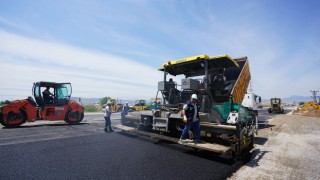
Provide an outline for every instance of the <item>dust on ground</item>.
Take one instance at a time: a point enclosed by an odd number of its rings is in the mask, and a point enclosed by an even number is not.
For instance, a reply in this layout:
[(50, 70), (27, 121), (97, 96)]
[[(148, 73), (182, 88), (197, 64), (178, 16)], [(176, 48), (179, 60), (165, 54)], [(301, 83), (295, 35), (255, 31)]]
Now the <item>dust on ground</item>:
[(312, 117), (291, 115), (278, 115), (269, 121), (269, 127), (259, 131), (259, 135), (257, 136), (255, 145), (250, 162), (242, 167), (228, 179), (299, 179), (320, 179), (320, 118), (316, 117)]
[(315, 109), (311, 107), (304, 109), (300, 108), (296, 109), (297, 110), (294, 110), (292, 114), (297, 115), (307, 116), (314, 117), (320, 117), (320, 110)]

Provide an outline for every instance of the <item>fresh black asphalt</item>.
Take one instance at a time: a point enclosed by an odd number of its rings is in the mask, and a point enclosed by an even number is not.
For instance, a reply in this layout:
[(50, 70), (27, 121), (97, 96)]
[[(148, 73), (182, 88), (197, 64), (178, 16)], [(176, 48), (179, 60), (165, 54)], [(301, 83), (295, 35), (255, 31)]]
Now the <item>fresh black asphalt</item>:
[[(0, 145), (0, 179), (4, 180), (15, 179), (105, 179), (225, 179), (243, 165), (243, 162), (222, 158), (207, 152), (197, 152), (189, 148), (167, 142), (161, 142), (138, 136), (124, 134), (120, 132), (108, 133), (103, 133), (103, 122), (73, 126), (68, 126), (60, 125), (55, 126), (45, 125), (26, 128), (8, 129), (4, 128), (0, 129), (1, 135), (12, 133), (16, 135), (20, 130), (19, 138), (29, 140), (20, 142), (15, 138), (16, 143), (10, 144), (5, 144), (6, 137)], [(54, 138), (45, 138), (42, 140), (37, 140), (42, 137), (41, 131), (53, 134)], [(31, 132), (36, 132), (35, 136), (29, 137), (23, 137), (23, 132), (30, 136)], [(34, 142), (29, 139), (36, 139)]]

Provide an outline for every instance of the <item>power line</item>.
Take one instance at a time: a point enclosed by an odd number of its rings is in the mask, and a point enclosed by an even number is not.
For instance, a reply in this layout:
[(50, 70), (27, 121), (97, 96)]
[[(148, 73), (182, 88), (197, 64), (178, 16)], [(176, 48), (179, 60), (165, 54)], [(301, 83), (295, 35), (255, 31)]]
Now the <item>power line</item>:
[(312, 96), (311, 96), (313, 99), (314, 103), (317, 103), (317, 96), (318, 98), (317, 94), (319, 91), (320, 90), (316, 91), (315, 90), (313, 91), (310, 90), (310, 91), (312, 94)]

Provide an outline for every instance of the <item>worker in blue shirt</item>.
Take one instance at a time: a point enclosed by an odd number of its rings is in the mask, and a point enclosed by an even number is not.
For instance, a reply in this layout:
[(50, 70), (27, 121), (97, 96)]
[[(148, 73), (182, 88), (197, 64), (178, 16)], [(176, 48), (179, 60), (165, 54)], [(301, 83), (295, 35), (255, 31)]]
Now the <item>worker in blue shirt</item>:
[(126, 123), (125, 116), (126, 115), (128, 114), (130, 108), (129, 107), (128, 102), (126, 102), (122, 109), (121, 116), (121, 123), (124, 124)]
[(197, 104), (197, 99), (198, 99), (196, 94), (192, 94), (190, 101), (189, 101), (184, 105), (182, 113), (183, 117), (184, 117), (183, 120), (186, 124), (184, 128), (180, 138), (179, 143), (183, 143), (187, 142), (186, 140), (186, 136), (187, 136), (189, 131), (191, 127), (193, 127), (195, 134), (195, 143), (199, 143), (200, 141), (200, 128), (199, 109), (200, 109), (198, 105)]
[(127, 115), (129, 110), (128, 102), (127, 101), (123, 107), (122, 111), (123, 111), (125, 115)]

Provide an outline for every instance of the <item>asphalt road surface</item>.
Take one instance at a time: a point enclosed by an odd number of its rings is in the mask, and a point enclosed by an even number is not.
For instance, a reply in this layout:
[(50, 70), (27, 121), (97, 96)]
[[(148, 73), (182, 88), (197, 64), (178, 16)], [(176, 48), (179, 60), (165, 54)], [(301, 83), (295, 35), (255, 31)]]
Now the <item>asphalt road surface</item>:
[[(39, 121), (32, 123), (27, 123), (18, 128), (11, 129), (5, 128), (0, 125), (0, 179), (6, 180), (13, 179), (225, 179), (247, 162), (241, 161), (235, 161), (228, 159), (203, 151), (197, 152), (189, 148), (167, 142), (161, 142), (138, 136), (130, 135), (119, 132), (109, 133), (104, 133), (104, 124), (103, 113), (95, 113), (93, 114), (86, 114), (83, 122), (79, 125), (68, 125), (62, 121)], [(262, 118), (258, 120), (262, 128), (264, 123), (272, 116), (264, 111), (259, 112)], [(120, 123), (120, 114), (116, 113), (112, 115), (112, 124), (116, 124)]]

